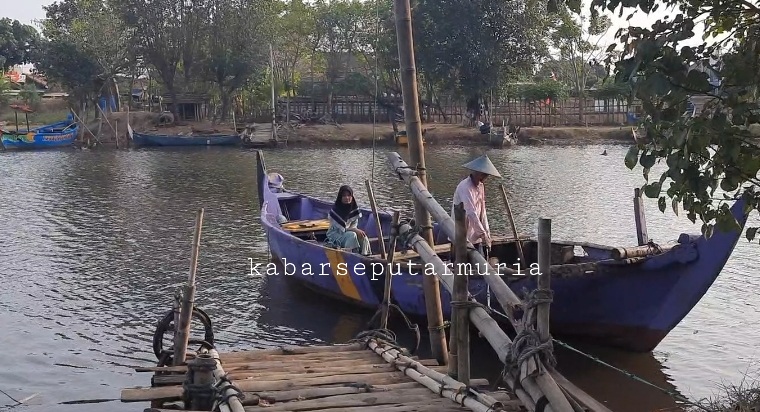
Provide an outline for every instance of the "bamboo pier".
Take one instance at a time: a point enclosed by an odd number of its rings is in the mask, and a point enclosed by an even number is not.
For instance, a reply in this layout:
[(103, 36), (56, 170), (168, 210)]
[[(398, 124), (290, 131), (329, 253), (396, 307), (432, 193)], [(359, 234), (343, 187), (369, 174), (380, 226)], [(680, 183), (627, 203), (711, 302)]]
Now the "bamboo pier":
[(347, 344), (302, 347), (298, 346), (281, 348), (220, 353), (213, 349), (196, 353), (188, 353), (188, 365), (135, 368), (137, 372), (153, 372), (152, 387), (122, 389), (121, 402), (150, 402), (151, 406), (144, 412), (155, 412), (191, 408), (184, 410), (255, 411), (460, 411), (525, 411), (522, 402), (506, 391), (487, 391), (479, 389), (489, 386), (487, 379), (472, 379), (468, 386), (446, 375), (446, 366), (440, 366), (435, 359), (421, 359), (405, 355), (405, 350), (381, 338), (371, 336), (356, 342)]

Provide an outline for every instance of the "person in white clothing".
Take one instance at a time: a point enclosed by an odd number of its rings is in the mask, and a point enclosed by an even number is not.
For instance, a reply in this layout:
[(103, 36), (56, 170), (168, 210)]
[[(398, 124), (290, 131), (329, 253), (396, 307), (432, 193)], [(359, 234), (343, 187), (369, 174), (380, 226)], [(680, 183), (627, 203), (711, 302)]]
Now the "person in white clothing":
[(472, 172), (458, 184), (454, 193), (451, 214), (454, 219), (454, 208), (457, 204), (462, 203), (466, 214), (467, 230), (467, 239), (479, 252), (487, 254), (491, 247), (492, 242), (486, 209), (484, 181), (490, 176), (501, 178), (500, 174), (487, 155), (483, 155), (462, 166)]

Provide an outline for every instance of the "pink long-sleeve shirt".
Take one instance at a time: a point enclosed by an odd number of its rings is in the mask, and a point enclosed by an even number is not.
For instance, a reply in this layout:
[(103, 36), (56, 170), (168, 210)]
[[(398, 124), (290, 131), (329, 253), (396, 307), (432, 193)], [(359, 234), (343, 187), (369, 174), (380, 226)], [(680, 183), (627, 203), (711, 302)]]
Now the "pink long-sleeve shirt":
[(469, 175), (458, 184), (454, 193), (451, 213), (452, 219), (454, 216), (454, 206), (462, 202), (466, 213), (467, 227), (467, 240), (474, 245), (483, 242), (486, 238), (490, 239), (490, 230), (488, 222), (486, 210), (484, 185), (480, 182), (476, 187)]

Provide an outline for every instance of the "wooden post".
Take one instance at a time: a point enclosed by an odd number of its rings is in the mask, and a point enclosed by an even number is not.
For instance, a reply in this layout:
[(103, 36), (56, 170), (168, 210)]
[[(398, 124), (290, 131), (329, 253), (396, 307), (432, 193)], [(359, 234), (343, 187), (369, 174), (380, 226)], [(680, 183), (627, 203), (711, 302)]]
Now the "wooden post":
[[(452, 317), (456, 325), (456, 337), (451, 339), (457, 344), (457, 360), (458, 364), (457, 371), (458, 380), (466, 385), (469, 385), (470, 379), (470, 349), (469, 332), (470, 328), (469, 317), (469, 309), (460, 305), (468, 301), (468, 278), (470, 274), (466, 272), (466, 265), (462, 264), (469, 261), (467, 250), (466, 230), (467, 230), (464, 206), (461, 202), (454, 208), (456, 233), (455, 238), (455, 257), (458, 269), (458, 274), (454, 277), (453, 293), (455, 301), (459, 302), (459, 307), (455, 308)], [(454, 330), (450, 333), (454, 336)]]
[(395, 250), (398, 233), (397, 227), (399, 223), (400, 217), (399, 211), (394, 211), (393, 215), (389, 245), (389, 254), (387, 258), (387, 263), (386, 274), (384, 280), (384, 291), (383, 304), (381, 316), (381, 329), (387, 329), (389, 313), (390, 312), (389, 308), (391, 297), (392, 275), (392, 267), (395, 255)]
[[(412, 164), (417, 168), (417, 175), (423, 185), (427, 187), (424, 150), (421, 127), (412, 30), (410, 0), (394, 0), (394, 8), (403, 100), (405, 116), (405, 123), (411, 160)], [(447, 352), (445, 334), (443, 328), (443, 319), (438, 278), (434, 276), (423, 276), (423, 284), (428, 325), (432, 354), (439, 363), (447, 364)], [(415, 221), (422, 229), (421, 235), (431, 247), (434, 245), (430, 215), (421, 203), (415, 198)]]
[(382, 231), (380, 217), (378, 213), (377, 205), (372, 186), (370, 180), (366, 179), (365, 183), (367, 190), (371, 208), (373, 212), (375, 222), (377, 229), (378, 234), (377, 235), (378, 239), (379, 249), (381, 259), (386, 259), (386, 253), (383, 233)]
[[(526, 263), (522, 246), (516, 227), (511, 209), (508, 198), (506, 190), (503, 184), (500, 184), (500, 187), (503, 200), (510, 223), (512, 231), (516, 240), (516, 243), (518, 254), (520, 261), (520, 265), (525, 265)], [(507, 133), (506, 128), (504, 133)]]
[[(541, 218), (538, 222), (538, 262), (539, 268), (538, 289), (549, 291), (551, 288), (550, 282), (551, 276), (550, 272), (551, 258), (551, 220)], [(549, 334), (549, 327), (550, 303), (546, 302), (537, 306), (537, 330), (542, 343), (547, 341), (551, 338)]]
[(182, 296), (179, 321), (177, 325), (177, 334), (175, 334), (173, 363), (175, 366), (184, 364), (188, 345), (195, 294), (195, 278), (199, 253), (201, 232), (204, 210), (202, 207), (197, 213), (196, 218), (192, 248), (190, 271), (187, 284), (184, 287), (184, 292)]
[(638, 244), (643, 246), (649, 242), (646, 225), (644, 210), (643, 200), (640, 188), (634, 188), (634, 213)]

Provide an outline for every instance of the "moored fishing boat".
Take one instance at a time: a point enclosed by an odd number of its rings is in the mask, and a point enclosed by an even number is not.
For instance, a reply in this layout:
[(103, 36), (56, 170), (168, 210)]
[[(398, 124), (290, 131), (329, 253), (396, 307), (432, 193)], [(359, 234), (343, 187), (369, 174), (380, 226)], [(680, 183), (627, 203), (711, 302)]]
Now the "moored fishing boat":
[[(592, 339), (597, 343), (639, 352), (651, 351), (696, 305), (718, 276), (738, 241), (741, 231), (727, 232), (716, 231), (711, 237), (681, 234), (676, 243), (665, 245), (653, 244), (623, 248), (579, 242), (552, 241), (552, 288), (554, 292), (550, 329), (555, 336), (572, 336)], [(264, 164), (262, 152), (258, 150), (258, 186), (261, 211), (260, 219), (268, 238), (270, 251), (279, 273), (323, 295), (373, 310), (382, 302), (386, 261), (376, 254), (368, 256), (329, 247), (324, 244), (328, 213), (333, 203), (284, 189), (272, 179)], [(401, 240), (396, 250), (392, 281), (392, 301), (408, 315), (424, 320), (426, 312), (422, 282), (425, 267), (414, 252), (401, 254), (406, 248)], [(531, 264), (537, 262), (537, 239), (520, 238), (525, 260), (520, 266), (522, 275), (505, 275), (504, 279), (515, 293), (535, 288), (535, 280), (530, 274)], [(518, 248), (516, 239), (495, 237), (490, 255), (508, 268), (517, 269)], [(371, 239), (372, 251), (378, 251), (377, 227), (371, 210), (364, 208), (358, 225)], [(474, 272), (469, 282), (470, 293), (483, 304), (488, 304), (487, 285), (482, 275)], [(448, 238), (437, 223), (433, 225), (436, 252), (445, 261), (449, 258), (450, 246)], [(743, 198), (738, 198), (730, 208), (742, 228), (746, 219)], [(450, 318), (451, 297), (445, 289), (440, 289), (444, 318)], [(379, 212), (382, 234), (390, 233), (391, 213)]]
[(141, 133), (130, 130), (130, 136), (134, 145), (139, 147), (162, 146), (233, 146), (241, 144), (241, 137), (238, 135), (187, 135), (165, 135)]
[(78, 135), (79, 127), (77, 123), (73, 120), (73, 116), (69, 114), (68, 119), (36, 128), (31, 128), (23, 130), (10, 131), (5, 129), (0, 130), (0, 139), (4, 148), (8, 149), (27, 149), (31, 150), (64, 147), (72, 145), (75, 141)]

